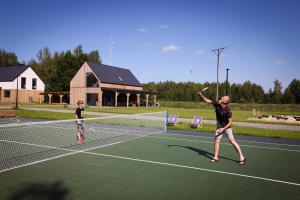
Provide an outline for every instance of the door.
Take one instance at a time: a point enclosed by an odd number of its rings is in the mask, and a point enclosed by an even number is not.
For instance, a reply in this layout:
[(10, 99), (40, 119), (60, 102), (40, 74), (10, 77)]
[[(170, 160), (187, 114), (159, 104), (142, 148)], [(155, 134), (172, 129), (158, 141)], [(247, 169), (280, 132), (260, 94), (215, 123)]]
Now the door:
[(96, 102), (98, 101), (98, 93), (87, 93), (86, 96), (87, 105), (90, 106), (96, 106)]

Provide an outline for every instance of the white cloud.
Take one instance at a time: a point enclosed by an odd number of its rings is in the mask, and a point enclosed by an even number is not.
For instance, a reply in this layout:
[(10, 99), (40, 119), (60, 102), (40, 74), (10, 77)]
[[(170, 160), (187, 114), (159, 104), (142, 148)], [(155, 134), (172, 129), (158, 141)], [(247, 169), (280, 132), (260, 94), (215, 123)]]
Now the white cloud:
[(181, 47), (174, 45), (176, 44), (170, 44), (162, 48), (161, 52), (164, 53), (168, 53), (179, 50), (180, 48)]
[(148, 29), (144, 28), (139, 28), (138, 31), (144, 33), (148, 33)]
[(278, 65), (287, 63), (287, 61), (283, 60), (274, 60), (273, 63), (274, 64)]
[(167, 25), (160, 25), (159, 28), (162, 29), (166, 29), (170, 27)]
[(195, 53), (195, 54), (200, 55), (204, 53), (204, 50), (200, 49), (198, 49)]

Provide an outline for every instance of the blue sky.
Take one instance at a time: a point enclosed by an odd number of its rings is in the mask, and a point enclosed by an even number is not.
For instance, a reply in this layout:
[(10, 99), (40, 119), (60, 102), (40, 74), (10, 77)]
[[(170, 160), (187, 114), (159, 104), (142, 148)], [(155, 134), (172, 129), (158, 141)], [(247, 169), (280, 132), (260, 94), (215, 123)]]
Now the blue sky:
[(150, 1), (114, 0), (104, 1), (80, 0), (53, 0), (49, 1), (33, 0), (1, 0), (0, 13), (1, 22), (0, 41), (0, 48), (15, 52), (21, 61), (27, 61), (35, 56), (40, 48), (49, 47), (52, 52), (72, 49), (81, 43), (85, 51), (99, 50), (104, 64), (109, 64), (109, 35), (113, 37), (112, 61), (113, 65), (131, 69), (141, 82), (173, 80), (177, 82), (196, 81), (194, 82), (216, 81), (216, 56), (211, 51), (212, 49), (225, 46), (220, 65), (220, 80), (224, 82), (226, 74), (226, 68), (230, 68), (229, 78), (231, 82), (241, 83), (247, 80), (261, 84), (267, 90), (272, 87), (275, 79), (281, 80), (284, 88), (289, 84), (292, 79), (300, 77), (300, 1), (294, 0), (216, 0), (212, 1), (196, 0), (173, 1), (154, 0)]

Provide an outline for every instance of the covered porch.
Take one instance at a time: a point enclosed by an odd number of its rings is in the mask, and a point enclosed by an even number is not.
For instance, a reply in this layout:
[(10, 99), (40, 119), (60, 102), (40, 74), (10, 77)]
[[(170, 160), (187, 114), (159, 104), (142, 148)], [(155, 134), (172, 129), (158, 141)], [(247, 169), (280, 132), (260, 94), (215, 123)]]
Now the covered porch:
[(69, 103), (70, 96), (70, 92), (44, 92), (39, 94), (39, 102), (40, 104), (44, 102), (48, 102), (48, 104), (57, 103), (61, 104), (64, 103)]
[[(102, 90), (101, 99), (102, 105), (100, 106), (122, 107), (139, 107), (143, 106), (148, 107), (156, 104), (156, 93), (152, 92), (137, 90), (120, 89), (103, 87), (100, 89)], [(150, 99), (152, 99), (152, 102), (150, 102)]]

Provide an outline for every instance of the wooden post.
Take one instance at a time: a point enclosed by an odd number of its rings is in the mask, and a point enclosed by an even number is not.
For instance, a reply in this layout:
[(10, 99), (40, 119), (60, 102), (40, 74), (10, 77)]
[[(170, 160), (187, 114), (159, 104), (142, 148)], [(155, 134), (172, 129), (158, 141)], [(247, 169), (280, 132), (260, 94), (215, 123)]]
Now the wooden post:
[(52, 94), (48, 94), (49, 100), (49, 104), (53, 103), (51, 102)]
[(42, 104), (42, 98), (40, 93), (39, 96), (39, 104)]
[(156, 94), (154, 94), (154, 105), (156, 105), (156, 100), (157, 102), (156, 98)]
[(140, 107), (140, 94), (136, 94), (137, 96), (137, 107)]
[(115, 107), (117, 107), (117, 102), (118, 104), (117, 98), (119, 94), (119, 92), (115, 92)]
[(103, 93), (101, 90), (98, 95), (98, 106), (97, 104), (98, 107), (102, 107), (102, 99)]
[(146, 94), (146, 107), (148, 107), (149, 98), (149, 94)]
[(64, 95), (59, 95), (60, 99), (60, 106), (62, 103), (62, 99)]
[(126, 93), (127, 97), (127, 107), (129, 107), (129, 101), (130, 93)]

